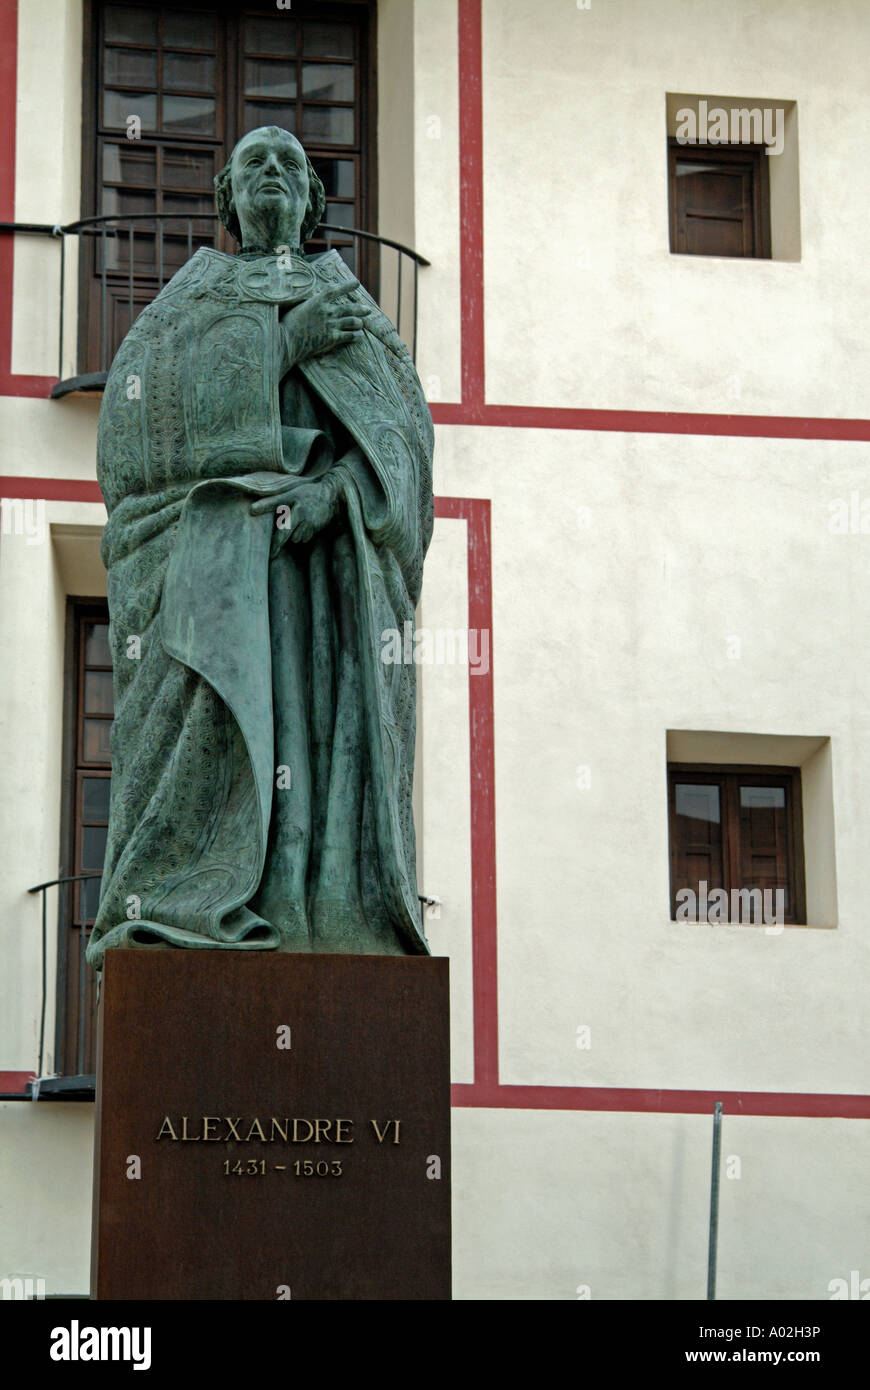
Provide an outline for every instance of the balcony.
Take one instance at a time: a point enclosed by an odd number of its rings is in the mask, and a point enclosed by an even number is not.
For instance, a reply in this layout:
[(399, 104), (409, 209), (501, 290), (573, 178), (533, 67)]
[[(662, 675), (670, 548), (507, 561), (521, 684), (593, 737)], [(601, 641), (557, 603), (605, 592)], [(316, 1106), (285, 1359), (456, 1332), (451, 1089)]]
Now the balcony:
[[(63, 877), (38, 884), (27, 890), (31, 894), (41, 893), (41, 1002), (38, 1058), (36, 1076), (21, 1098), (31, 1100), (93, 1100), (95, 1091), (96, 1055), (96, 1015), (99, 993), (99, 981), (87, 964), (86, 953), (93, 908), (98, 900), (101, 874), (90, 873)], [(49, 1002), (48, 976), (49, 916), (53, 916), (49, 896), (57, 889), (58, 950), (55, 1012), (55, 1068), (49, 1075), (45, 1074), (46, 1048), (46, 1026)]]
[[(95, 1097), (97, 1037), (97, 1013), (101, 980), (86, 962), (86, 951), (98, 901), (102, 875), (97, 872), (67, 876), (37, 884), (27, 890), (31, 894), (41, 893), (41, 1001), (38, 1060), (35, 1079), (19, 1094), (5, 1094), (4, 1100), (93, 1101)], [(54, 1011), (55, 1063), (53, 1070), (45, 1075), (47, 1020), (49, 1012), (49, 921), (57, 912), (57, 974)], [(439, 899), (418, 893), (422, 923), (427, 908), (437, 903)]]
[[(140, 312), (200, 246), (217, 245), (220, 229), (216, 214), (184, 218), (171, 214), (146, 213), (86, 218), (63, 226), (33, 223), (0, 223), (0, 233), (50, 237), (58, 242), (58, 380), (50, 393), (55, 400), (75, 392), (102, 391), (117, 347)], [(360, 229), (322, 222), (308, 246), (309, 251), (336, 250), (376, 300), (416, 357), (418, 270), (430, 264), (420, 253), (394, 240)], [(77, 313), (70, 309), (71, 302), (77, 304)]]

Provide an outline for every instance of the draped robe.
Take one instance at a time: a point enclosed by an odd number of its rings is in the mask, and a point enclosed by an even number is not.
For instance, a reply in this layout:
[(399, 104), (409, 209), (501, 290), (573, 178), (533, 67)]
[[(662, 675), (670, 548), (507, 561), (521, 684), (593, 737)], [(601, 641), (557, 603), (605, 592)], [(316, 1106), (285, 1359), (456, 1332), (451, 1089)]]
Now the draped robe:
[[(109, 514), (103, 540), (115, 685), (110, 820), (99, 910), (87, 954), (97, 968), (111, 945), (426, 954), (419, 912), (411, 799), (415, 733), (415, 666), (382, 661), (382, 635), (413, 621), (432, 524), (432, 423), (414, 367), (397, 333), (338, 256), (231, 256), (203, 247), (142, 312), (120, 347), (107, 381), (98, 430), (98, 477)], [(342, 279), (373, 309), (356, 341), (302, 363), (282, 378), (279, 306), (296, 303)], [(289, 539), (275, 508), (252, 516), (251, 504), (328, 475), (339, 490), (336, 518), (304, 545)]]

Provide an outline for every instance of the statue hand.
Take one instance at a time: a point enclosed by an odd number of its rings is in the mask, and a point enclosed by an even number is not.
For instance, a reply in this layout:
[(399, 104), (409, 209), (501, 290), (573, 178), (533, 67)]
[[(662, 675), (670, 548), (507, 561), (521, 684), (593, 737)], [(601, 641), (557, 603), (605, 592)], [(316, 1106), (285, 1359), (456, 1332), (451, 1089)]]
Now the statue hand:
[(289, 533), (289, 539), (300, 542), (308, 541), (331, 521), (337, 510), (338, 485), (328, 476), (322, 480), (309, 483), (298, 483), (287, 492), (257, 501), (250, 506), (251, 514), (257, 515), (280, 508), (289, 508), (289, 515), (275, 520)]
[(308, 358), (328, 352), (341, 345), (355, 341), (360, 336), (367, 318), (373, 310), (367, 304), (350, 302), (355, 288), (342, 282), (320, 292), (297, 306), (285, 311), (279, 322), (284, 340), (285, 370)]

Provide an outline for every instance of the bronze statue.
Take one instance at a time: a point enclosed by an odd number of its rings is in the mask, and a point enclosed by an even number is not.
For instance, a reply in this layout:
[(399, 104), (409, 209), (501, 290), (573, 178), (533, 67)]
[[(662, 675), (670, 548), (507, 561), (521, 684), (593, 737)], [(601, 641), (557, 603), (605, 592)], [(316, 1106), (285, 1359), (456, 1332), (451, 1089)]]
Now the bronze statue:
[(415, 732), (415, 666), (381, 661), (381, 634), (413, 620), (432, 528), (432, 423), (414, 367), (396, 331), (335, 251), (309, 258), (301, 248), (323, 216), (323, 188), (297, 139), (275, 126), (246, 134), (216, 181), (219, 217), (242, 244), (237, 256), (202, 247), (141, 314), (118, 350), (106, 387), (99, 423), (98, 476), (110, 517), (104, 535), (115, 687), (110, 824), (100, 905), (87, 956), (98, 969), (110, 946), (156, 946), (398, 954), (428, 952), (418, 909), (411, 793)]

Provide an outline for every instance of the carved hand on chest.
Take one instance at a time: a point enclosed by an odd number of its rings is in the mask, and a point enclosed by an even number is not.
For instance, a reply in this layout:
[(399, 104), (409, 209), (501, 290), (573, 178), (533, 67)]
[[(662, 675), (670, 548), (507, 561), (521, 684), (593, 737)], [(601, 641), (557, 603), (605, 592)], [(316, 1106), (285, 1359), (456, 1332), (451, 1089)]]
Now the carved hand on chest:
[(311, 357), (327, 353), (340, 346), (354, 341), (361, 335), (367, 318), (372, 312), (371, 307), (353, 300), (355, 286), (344, 283), (338, 283), (283, 311), (279, 319), (282, 335), (284, 355), (282, 367), (282, 375), (293, 366)]

